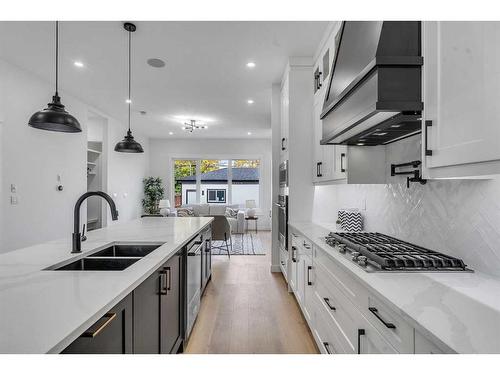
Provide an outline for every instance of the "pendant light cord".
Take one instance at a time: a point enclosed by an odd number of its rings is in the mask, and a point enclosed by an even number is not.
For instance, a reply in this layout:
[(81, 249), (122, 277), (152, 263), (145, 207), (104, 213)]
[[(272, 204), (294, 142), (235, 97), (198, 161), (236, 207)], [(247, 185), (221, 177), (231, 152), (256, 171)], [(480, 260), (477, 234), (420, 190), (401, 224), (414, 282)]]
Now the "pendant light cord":
[(130, 128), (131, 108), (131, 31), (129, 31), (128, 52), (128, 129), (130, 133)]
[(58, 36), (58, 21), (56, 21), (55, 30), (56, 34), (55, 39), (56, 48), (55, 49), (55, 89), (56, 96), (58, 96), (58, 41), (59, 43)]

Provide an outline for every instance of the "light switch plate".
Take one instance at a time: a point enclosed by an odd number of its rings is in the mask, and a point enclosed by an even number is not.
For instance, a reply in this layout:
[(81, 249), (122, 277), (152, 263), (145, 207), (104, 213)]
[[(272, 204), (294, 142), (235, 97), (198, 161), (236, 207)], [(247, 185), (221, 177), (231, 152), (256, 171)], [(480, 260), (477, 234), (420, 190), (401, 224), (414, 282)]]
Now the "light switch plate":
[(18, 203), (18, 198), (15, 196), (11, 196), (11, 205), (17, 205)]
[(10, 189), (11, 193), (15, 193), (17, 192), (17, 188), (15, 184), (11, 184)]

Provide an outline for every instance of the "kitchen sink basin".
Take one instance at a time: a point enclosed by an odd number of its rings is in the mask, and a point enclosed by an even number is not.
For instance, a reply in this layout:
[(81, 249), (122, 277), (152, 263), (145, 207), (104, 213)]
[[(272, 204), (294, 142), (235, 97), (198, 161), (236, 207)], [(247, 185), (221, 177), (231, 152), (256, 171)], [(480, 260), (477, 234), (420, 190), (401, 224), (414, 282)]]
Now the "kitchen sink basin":
[(87, 257), (143, 257), (147, 255), (162, 245), (160, 244), (115, 244), (111, 246), (90, 255)]
[(83, 258), (63, 266), (53, 269), (60, 271), (122, 271), (136, 262), (141, 259), (140, 257), (134, 258), (130, 257), (126, 258), (88, 258)]

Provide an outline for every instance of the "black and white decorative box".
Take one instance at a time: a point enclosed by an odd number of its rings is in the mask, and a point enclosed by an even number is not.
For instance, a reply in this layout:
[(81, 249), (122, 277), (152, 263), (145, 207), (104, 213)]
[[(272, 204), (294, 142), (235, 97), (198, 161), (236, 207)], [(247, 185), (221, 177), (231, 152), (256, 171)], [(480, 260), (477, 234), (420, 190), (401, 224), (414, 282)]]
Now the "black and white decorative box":
[(350, 209), (338, 210), (338, 221), (340, 222), (340, 226), (343, 231), (354, 232), (363, 231), (363, 218), (361, 214), (358, 210)]

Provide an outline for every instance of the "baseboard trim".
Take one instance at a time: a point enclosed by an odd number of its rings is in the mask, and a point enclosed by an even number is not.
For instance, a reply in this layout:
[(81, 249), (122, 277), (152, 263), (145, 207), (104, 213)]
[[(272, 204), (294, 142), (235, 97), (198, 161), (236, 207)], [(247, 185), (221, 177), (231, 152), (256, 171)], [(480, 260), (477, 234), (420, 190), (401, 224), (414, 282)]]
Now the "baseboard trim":
[(276, 273), (281, 272), (281, 269), (279, 265), (271, 265), (271, 271), (272, 273)]

